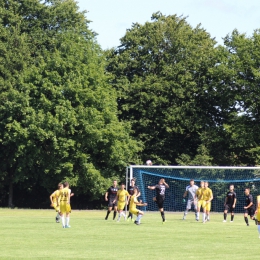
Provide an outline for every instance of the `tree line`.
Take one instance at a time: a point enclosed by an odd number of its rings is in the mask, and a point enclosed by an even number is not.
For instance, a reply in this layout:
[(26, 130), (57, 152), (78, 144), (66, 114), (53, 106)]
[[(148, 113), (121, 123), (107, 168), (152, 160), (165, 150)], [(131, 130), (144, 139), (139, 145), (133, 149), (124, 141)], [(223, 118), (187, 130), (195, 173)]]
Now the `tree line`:
[(80, 12), (76, 2), (72, 0), (12, 0), (6, 1), (0, 0), (0, 159), (0, 206), (35, 207), (48, 207), (48, 196), (56, 187), (60, 181), (69, 181), (75, 196), (74, 201), (76, 208), (103, 207), (102, 197), (113, 179), (123, 180), (125, 175), (125, 167), (130, 164), (141, 164), (148, 159), (159, 165), (199, 165), (254, 166), (259, 164), (260, 156), (259, 106), (260, 90), (260, 31), (256, 30), (250, 37), (235, 30), (224, 38), (224, 44), (220, 46), (200, 24), (194, 28), (188, 24), (185, 17), (174, 15), (165, 16), (159, 12), (152, 14), (151, 21), (144, 24), (134, 23), (120, 40), (120, 45), (108, 50), (102, 50), (96, 39), (96, 33), (90, 30), (86, 12)]

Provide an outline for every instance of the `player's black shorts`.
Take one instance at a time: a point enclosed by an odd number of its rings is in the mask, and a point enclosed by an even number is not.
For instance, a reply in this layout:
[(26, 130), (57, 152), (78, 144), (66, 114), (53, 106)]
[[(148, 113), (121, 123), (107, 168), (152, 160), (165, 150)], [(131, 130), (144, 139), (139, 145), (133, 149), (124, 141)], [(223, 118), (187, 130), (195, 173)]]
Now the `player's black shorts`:
[(251, 208), (245, 209), (245, 213), (246, 213), (251, 217), (253, 217), (255, 213), (255, 208), (253, 207)]
[(117, 206), (117, 202), (116, 200), (114, 204), (113, 201), (116, 199), (109, 199), (108, 202), (108, 207), (113, 207)]
[(225, 207), (226, 212), (227, 211), (234, 212), (233, 204), (226, 204)]
[(159, 209), (163, 208), (164, 200), (165, 198), (161, 196), (157, 196), (159, 197), (156, 197), (156, 202)]

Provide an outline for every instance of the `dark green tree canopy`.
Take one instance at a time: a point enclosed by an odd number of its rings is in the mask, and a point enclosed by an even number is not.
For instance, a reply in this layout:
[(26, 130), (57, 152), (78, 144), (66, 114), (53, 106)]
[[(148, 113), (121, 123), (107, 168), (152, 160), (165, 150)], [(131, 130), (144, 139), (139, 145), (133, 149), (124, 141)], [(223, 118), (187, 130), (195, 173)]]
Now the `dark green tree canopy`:
[(111, 51), (108, 59), (109, 63), (107, 70), (115, 75), (112, 83), (118, 94), (119, 118), (132, 123), (135, 132), (133, 136), (144, 143), (145, 147), (143, 158), (152, 158), (158, 163), (165, 163), (176, 164), (176, 158), (183, 154), (195, 155), (201, 143), (201, 133), (212, 127), (214, 128), (222, 123), (227, 112), (233, 105), (224, 95), (224, 90), (218, 91), (220, 87), (216, 82), (216, 72), (219, 61), (218, 53), (215, 47), (216, 43), (204, 29), (199, 26), (193, 28), (187, 23), (185, 18), (174, 15), (170, 16), (163, 16), (160, 12), (152, 15), (152, 22), (148, 22), (142, 25), (136, 23), (129, 29), (121, 40), (121, 45)]
[(105, 62), (102, 51), (96, 42), (94, 33), (89, 30), (85, 14), (79, 11), (75, 1), (70, 0), (40, 1), (36, 0), (18, 1), (0, 1), (1, 56), (0, 81), (0, 155), (2, 163), (0, 169), (1, 185), (9, 185), (9, 205), (12, 205), (12, 192), (13, 184), (24, 182), (24, 187), (32, 188), (36, 184), (40, 185), (51, 191), (56, 187), (57, 183), (64, 179), (69, 180), (78, 193), (84, 193), (92, 199), (97, 198), (103, 193), (109, 179), (115, 176), (119, 177), (126, 172), (124, 167), (132, 161), (136, 161), (135, 154), (141, 148), (129, 137), (130, 127), (129, 123), (119, 122), (115, 90), (108, 84), (109, 78), (104, 72)]

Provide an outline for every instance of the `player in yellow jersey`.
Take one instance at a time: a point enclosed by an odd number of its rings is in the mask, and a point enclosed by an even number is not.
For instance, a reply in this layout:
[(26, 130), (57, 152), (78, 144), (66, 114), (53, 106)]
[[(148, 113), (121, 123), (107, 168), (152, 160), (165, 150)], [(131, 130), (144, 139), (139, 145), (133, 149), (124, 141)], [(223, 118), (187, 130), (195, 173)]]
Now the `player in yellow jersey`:
[(209, 184), (206, 180), (204, 184), (205, 189), (203, 193), (204, 196), (205, 206), (206, 215), (204, 219), (204, 224), (205, 222), (210, 220), (209, 213), (210, 215), (211, 206), (211, 202), (213, 199), (213, 194), (212, 190), (208, 187)]
[(58, 189), (51, 194), (50, 197), (51, 204), (50, 206), (54, 208), (56, 211), (57, 212), (56, 221), (58, 224), (60, 221), (60, 207), (57, 205), (59, 205), (58, 200), (59, 194), (61, 189), (62, 191), (63, 187), (63, 184), (61, 183), (58, 184)]
[(203, 208), (203, 220), (205, 217), (205, 202), (203, 198), (204, 185), (204, 181), (201, 181), (200, 184), (200, 188), (197, 189), (195, 197), (195, 202), (197, 199), (197, 207), (196, 220), (199, 221), (199, 218), (201, 207)]
[[(64, 187), (60, 192), (59, 197), (60, 207), (60, 211), (61, 215), (62, 223), (63, 228), (68, 228), (70, 227), (69, 223), (70, 217), (69, 217), (71, 212), (70, 199), (71, 191), (69, 187), (69, 183), (67, 182), (64, 183)], [(66, 219), (65, 221), (64, 216), (66, 213)]]
[(136, 225), (140, 225), (140, 223), (141, 217), (145, 214), (140, 210), (135, 207), (137, 206), (145, 206), (148, 204), (146, 203), (142, 203), (142, 201), (139, 202), (137, 199), (138, 188), (134, 188), (134, 193), (131, 197), (130, 203), (129, 210), (132, 214), (136, 215), (137, 217), (136, 221), (134, 222)]
[(130, 195), (125, 189), (125, 184), (123, 183), (121, 183), (121, 187), (120, 188), (117, 192), (117, 195), (114, 201), (114, 204), (117, 200), (117, 208), (119, 215), (117, 221), (118, 222), (119, 222), (121, 217), (122, 215), (125, 219), (126, 221), (126, 216), (124, 212), (123, 211), (125, 207), (126, 204), (127, 206), (129, 201)]
[(255, 217), (257, 221), (257, 225), (259, 236), (260, 239), (260, 195), (258, 195), (257, 198), (257, 202), (256, 206), (257, 208), (255, 212)]

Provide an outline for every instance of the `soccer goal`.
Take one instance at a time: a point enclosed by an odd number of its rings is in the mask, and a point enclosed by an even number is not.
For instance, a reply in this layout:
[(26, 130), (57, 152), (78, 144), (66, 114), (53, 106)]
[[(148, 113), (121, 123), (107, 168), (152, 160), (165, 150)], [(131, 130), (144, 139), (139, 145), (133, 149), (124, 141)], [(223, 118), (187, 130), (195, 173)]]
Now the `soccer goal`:
[(209, 188), (212, 189), (214, 198), (212, 202), (211, 211), (218, 212), (223, 212), (225, 198), (230, 184), (234, 184), (237, 197), (237, 202), (235, 212), (240, 213), (244, 212), (244, 204), (245, 200), (244, 191), (245, 187), (249, 187), (256, 203), (256, 196), (260, 194), (260, 167), (228, 167), (194, 166), (142, 166), (132, 165), (128, 167), (127, 166), (126, 175), (127, 186), (132, 178), (136, 178), (136, 185), (138, 186), (141, 193), (140, 199), (149, 204), (143, 209), (150, 211), (158, 210), (156, 205), (153, 201), (153, 197), (155, 197), (155, 191), (146, 187), (156, 185), (161, 178), (164, 178), (170, 187), (166, 191), (164, 207), (165, 211), (183, 211), (186, 206), (186, 202), (182, 200), (185, 189), (189, 184), (190, 179), (194, 179), (196, 185), (200, 187), (200, 180), (209, 181)]

